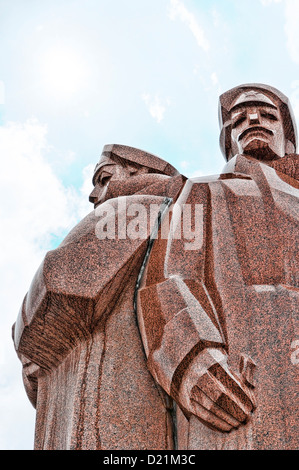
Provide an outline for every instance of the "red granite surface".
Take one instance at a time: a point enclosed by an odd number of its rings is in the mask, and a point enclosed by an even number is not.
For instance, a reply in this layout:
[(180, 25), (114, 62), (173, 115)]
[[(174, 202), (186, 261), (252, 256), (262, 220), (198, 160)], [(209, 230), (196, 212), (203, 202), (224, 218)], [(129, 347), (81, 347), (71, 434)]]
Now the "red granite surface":
[[(14, 345), (22, 363), (25, 389), (37, 412), (35, 445), (36, 449), (292, 449), (298, 449), (298, 362), (294, 356), (294, 345), (299, 338), (298, 279), (298, 165), (296, 125), (288, 100), (280, 91), (266, 85), (250, 84), (234, 88), (220, 97), (221, 148), (228, 161), (221, 174), (187, 180), (165, 161), (144, 151), (121, 145), (104, 146), (102, 157), (94, 172), (94, 189), (89, 198), (96, 208), (74, 228), (57, 249), (47, 254), (33, 280), (13, 329)], [(138, 221), (145, 237), (123, 237), (121, 222), (135, 220), (134, 208), (141, 204), (144, 209)], [(101, 239), (101, 216), (110, 214), (105, 223), (115, 222), (115, 237)], [(155, 218), (158, 238), (153, 237), (153, 225), (148, 224), (152, 206), (160, 207), (164, 217)], [(185, 233), (184, 218), (178, 216), (185, 206), (191, 209), (191, 232)], [(181, 228), (181, 236), (177, 237), (174, 227)], [(132, 210), (128, 218), (128, 204)]]

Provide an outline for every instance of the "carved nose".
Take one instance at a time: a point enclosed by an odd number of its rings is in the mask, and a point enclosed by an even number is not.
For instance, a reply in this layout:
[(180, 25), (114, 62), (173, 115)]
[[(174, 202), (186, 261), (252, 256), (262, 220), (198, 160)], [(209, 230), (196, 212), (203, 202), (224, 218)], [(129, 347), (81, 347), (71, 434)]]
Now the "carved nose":
[(259, 117), (257, 113), (251, 113), (253, 114), (249, 114), (249, 118), (250, 124), (259, 124), (260, 120), (259, 122)]
[(89, 202), (93, 203), (91, 204), (96, 204), (98, 200), (98, 197), (97, 192), (95, 187), (91, 193), (90, 192), (89, 198)]

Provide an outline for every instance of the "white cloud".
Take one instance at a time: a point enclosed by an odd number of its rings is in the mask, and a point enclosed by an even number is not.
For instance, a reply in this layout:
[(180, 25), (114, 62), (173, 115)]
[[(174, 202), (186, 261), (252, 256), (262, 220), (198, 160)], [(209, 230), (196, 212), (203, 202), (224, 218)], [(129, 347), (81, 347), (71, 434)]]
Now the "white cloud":
[(262, 5), (267, 6), (273, 3), (280, 3), (284, 0), (260, 0), (262, 4)]
[(291, 95), (290, 98), (291, 105), (293, 110), (296, 122), (298, 122), (299, 120), (299, 80), (295, 80), (291, 83), (291, 87), (293, 90)]
[(220, 83), (219, 78), (216, 72), (214, 72), (212, 73), (210, 79), (211, 77), (212, 84), (216, 89), (217, 90), (217, 94), (220, 94), (221, 92), (221, 87)]
[(291, 58), (295, 63), (299, 64), (299, 31), (298, 27), (299, 21), (299, 4), (298, 0), (285, 0), (285, 31), (287, 38), (287, 46), (289, 54)]
[(40, 61), (41, 63), (41, 79), (47, 93), (52, 95), (53, 98), (65, 99), (83, 90), (86, 83), (90, 76), (90, 71), (87, 63), (84, 57), (79, 54), (75, 48), (69, 48), (60, 43), (57, 45), (53, 44), (51, 48), (45, 50)]
[(205, 173), (203, 171), (199, 170), (192, 170), (192, 171), (185, 174), (188, 178), (192, 178), (201, 177), (205, 176)]
[(185, 160), (184, 160), (180, 162), (180, 167), (185, 170), (189, 167), (190, 164), (191, 163)]
[(77, 197), (78, 201), (77, 210), (78, 218), (81, 219), (94, 208), (89, 201), (89, 195), (93, 189), (92, 180), (93, 172), (94, 174), (95, 164), (88, 164), (83, 170), (83, 183), (80, 189), (79, 197)]
[(283, 3), (284, 5), (285, 24), (284, 28), (287, 40), (287, 44), (286, 42), (288, 52), (291, 58), (295, 63), (299, 64), (299, 30), (298, 26), (299, 22), (299, 4), (298, 0), (260, 0), (263, 6), (268, 6), (274, 4)]
[(182, 1), (178, 0), (171, 0), (170, 5), (169, 12), (169, 16), (171, 20), (175, 20), (177, 17), (184, 23), (188, 26), (195, 38), (197, 42), (198, 46), (206, 52), (209, 50), (210, 46), (209, 42), (206, 37), (203, 29), (198, 23), (194, 14), (188, 10)]
[(143, 93), (142, 98), (146, 105), (152, 117), (159, 123), (163, 120), (166, 109), (170, 104), (170, 100), (168, 99), (162, 103), (160, 99), (157, 95), (153, 96), (149, 95), (151, 94), (144, 94)]
[(2, 157), (0, 182), (1, 186), (0, 193), (2, 202), (1, 215), (6, 231), (2, 232), (1, 237), (5, 237), (8, 229), (13, 237), (9, 242), (14, 243), (17, 237), (27, 242), (34, 240), (43, 241), (45, 236), (69, 226), (74, 219), (68, 211), (68, 190), (64, 188), (53, 172), (45, 157), (49, 149), (46, 139), (47, 128), (33, 119), (24, 124), (18, 123), (12, 123), (0, 128), (0, 150)]
[(0, 105), (5, 103), (5, 86), (3, 81), (1, 79), (0, 81)]
[(216, 73), (217, 72), (213, 72), (211, 75), (212, 84), (215, 86), (218, 85), (219, 82), (218, 77)]
[(0, 263), (1, 304), (0, 353), (0, 448), (5, 449), (32, 448), (35, 413), (25, 394), (21, 377), (21, 367), (14, 350), (11, 335), (11, 328), (18, 314), (20, 306), (34, 274), (42, 260), (46, 251), (50, 248), (52, 235), (60, 235), (71, 228), (78, 220), (90, 211), (92, 207), (87, 198), (89, 188), (87, 179), (90, 178), (91, 169), (88, 165), (83, 171), (84, 182), (80, 191), (71, 188), (67, 188), (60, 182), (47, 160), (51, 148), (47, 141), (47, 128), (36, 120), (30, 120), (24, 123), (12, 122), (0, 128), (1, 171), (0, 175), (1, 223), (0, 242), (1, 246)]

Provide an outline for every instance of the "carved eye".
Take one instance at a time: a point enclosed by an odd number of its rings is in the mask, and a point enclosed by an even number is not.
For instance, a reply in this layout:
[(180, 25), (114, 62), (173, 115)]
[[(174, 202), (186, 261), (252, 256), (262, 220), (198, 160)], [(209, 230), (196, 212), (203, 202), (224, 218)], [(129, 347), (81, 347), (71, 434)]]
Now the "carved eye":
[(243, 123), (246, 119), (246, 117), (244, 116), (242, 116), (233, 123), (232, 126), (233, 129), (237, 127)]
[(102, 173), (99, 178), (99, 183), (103, 186), (107, 184), (111, 178), (112, 175), (111, 174), (106, 172), (102, 172)]
[(261, 116), (272, 121), (278, 121), (278, 119), (274, 114), (264, 111), (262, 111), (261, 114)]
[(101, 184), (103, 185), (107, 184), (111, 177), (112, 176), (106, 176), (102, 178), (101, 179)]

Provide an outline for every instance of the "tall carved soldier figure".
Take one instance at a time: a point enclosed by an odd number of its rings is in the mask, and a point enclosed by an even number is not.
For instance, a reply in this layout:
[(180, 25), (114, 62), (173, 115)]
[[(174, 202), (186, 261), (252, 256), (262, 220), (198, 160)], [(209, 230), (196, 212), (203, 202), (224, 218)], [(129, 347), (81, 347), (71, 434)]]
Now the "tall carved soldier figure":
[[(93, 176), (94, 189), (89, 198), (96, 209), (74, 228), (58, 248), (47, 254), (31, 285), (14, 328), (14, 344), (23, 365), (23, 375), (27, 394), (37, 410), (35, 449), (298, 449), (298, 366), (294, 360), (294, 345), (299, 338), (298, 283), (298, 164), (296, 127), (288, 100), (281, 92), (267, 85), (249, 84), (234, 88), (220, 97), (221, 148), (228, 162), (220, 175), (187, 180), (166, 162), (150, 154), (126, 146), (107, 146)], [(143, 206), (143, 237), (128, 237), (120, 222), (132, 218), (136, 203)], [(186, 234), (183, 214), (185, 207), (191, 211), (191, 229)], [(161, 209), (153, 224), (146, 224), (153, 205)], [(103, 225), (112, 229), (103, 235)]]
[[(234, 88), (220, 97), (221, 148), (228, 162), (221, 175), (188, 180), (174, 208), (172, 224), (167, 245), (158, 239), (153, 246), (138, 293), (138, 317), (149, 368), (156, 380), (177, 403), (178, 449), (298, 449), (298, 363), (292, 359), (294, 355), (293, 347), (299, 337), (298, 254), (298, 212), (299, 176), (296, 129), (290, 106), (285, 96), (277, 90), (266, 85), (250, 84)], [(193, 247), (175, 234), (182, 219), (176, 215), (185, 204), (202, 207), (202, 243)]]
[[(56, 250), (49, 251), (35, 276), (25, 299), (13, 332), (15, 346), (23, 365), (23, 377), (28, 396), (37, 410), (35, 440), (35, 449), (173, 449), (173, 435), (171, 415), (171, 401), (165, 392), (156, 384), (147, 368), (134, 308), (134, 295), (137, 278), (147, 250), (151, 224), (146, 224), (152, 206), (163, 207), (165, 198), (175, 200), (185, 180), (172, 166), (158, 157), (134, 148), (118, 145), (107, 145), (93, 175), (94, 188), (89, 198), (95, 207), (68, 235)], [(138, 209), (145, 211), (142, 217), (135, 217)], [(143, 229), (142, 237), (137, 235)]]

